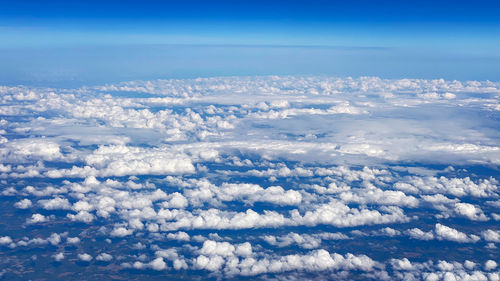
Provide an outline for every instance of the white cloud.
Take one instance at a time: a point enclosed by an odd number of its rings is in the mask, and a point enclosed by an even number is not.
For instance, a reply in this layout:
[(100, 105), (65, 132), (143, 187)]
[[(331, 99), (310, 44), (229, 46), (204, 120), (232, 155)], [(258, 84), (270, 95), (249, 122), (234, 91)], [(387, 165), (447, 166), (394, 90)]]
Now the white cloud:
[(12, 243), (13, 242), (10, 236), (3, 236), (1, 237), (0, 238), (0, 245), (7, 245)]
[(55, 260), (59, 262), (60, 261), (64, 259), (65, 258), (64, 253), (60, 252), (61, 253), (58, 253), (53, 256)]
[(473, 243), (477, 242), (480, 238), (478, 236), (472, 235), (468, 235), (464, 233), (450, 227), (438, 223), (435, 225), (435, 229), (436, 237), (441, 240), (448, 240), (463, 243)]
[(47, 240), (50, 244), (54, 246), (58, 245), (61, 241), (61, 237), (60, 235), (56, 233), (52, 233), (48, 239), (47, 237)]
[(80, 243), (81, 239), (80, 241), (80, 238), (76, 237), (67, 237), (66, 239), (68, 244), (76, 244)]
[[(64, 158), (61, 153), (59, 144), (55, 142), (46, 139), (40, 138), (28, 138), (26, 139), (12, 140), (6, 143), (8, 150), (3, 152), (0, 148), (0, 156), (7, 157), (15, 161), (19, 161), (24, 162), (31, 160), (43, 159), (44, 160), (56, 160)], [(4, 152), (8, 155), (3, 156)]]
[(91, 223), (95, 218), (95, 216), (90, 213), (86, 211), (79, 211), (76, 215), (72, 214), (67, 214), (67, 216), (70, 220), (74, 221), (78, 221), (87, 223)]
[(392, 267), (396, 270), (413, 270), (414, 268), (410, 261), (406, 258), (402, 258), (404, 259), (392, 259), (391, 262)]
[[(475, 174), (460, 167), (469, 165), (493, 167), (500, 163), (500, 148), (495, 130), (498, 118), (483, 118), (497, 114), (500, 83), (493, 82), (429, 80), (413, 79), (388, 80), (372, 77), (350, 78), (313, 77), (229, 77), (183, 80), (143, 81), (77, 89), (50, 89), (0, 86), (0, 114), (10, 121), (0, 119), (0, 183), (5, 187), (0, 194), (14, 198), (11, 202), (26, 224), (52, 222), (46, 225), (22, 225), (27, 236), (69, 222), (80, 222), (71, 233), (82, 237), (68, 237), (68, 233), (53, 233), (48, 237), (10, 237), (14, 232), (3, 233), (0, 243), (8, 247), (59, 247), (58, 251), (50, 253), (56, 260), (66, 258), (61, 240), (85, 250), (96, 234), (103, 236), (114, 256), (101, 252), (78, 255), (78, 259), (116, 262), (139, 269), (206, 269), (218, 278), (295, 271), (290, 278), (320, 270), (346, 280), (351, 270), (368, 279), (430, 280), (434, 279), (495, 280), (494, 265), (480, 267), (484, 259), (465, 262), (445, 261), (446, 252), (422, 263), (402, 257), (386, 260), (382, 264), (360, 254), (369, 248), (360, 247), (352, 254), (332, 254), (321, 248), (335, 240), (356, 238), (369, 244), (377, 236), (397, 237), (403, 235), (413, 239), (452, 241), (491, 252), (499, 241), (500, 234), (487, 220), (500, 218), (493, 210), (498, 206), (498, 179), (486, 177), (490, 168)], [(456, 217), (473, 220), (478, 233), (466, 233), (445, 225)], [(113, 97), (120, 91), (148, 93), (154, 97)], [(177, 240), (169, 250), (158, 248), (165, 239)], [(317, 228), (345, 228), (336, 233), (317, 232)], [(117, 241), (131, 246), (114, 251)], [(389, 246), (392, 239), (383, 239), (383, 246)], [(224, 229), (220, 236), (209, 232)], [(430, 168), (442, 165), (456, 168)], [(247, 229), (260, 234), (247, 235)]]
[(104, 176), (119, 176), (130, 175), (153, 174), (166, 174), (193, 173), (195, 169), (190, 159), (185, 155), (171, 153), (167, 147), (152, 149), (146, 149), (137, 147), (117, 146), (101, 146), (85, 159), (86, 163), (100, 169), (100, 174)]
[(167, 268), (166, 264), (163, 259), (162, 257), (159, 257), (150, 262), (150, 267), (154, 270), (160, 271), (165, 269)]
[(100, 253), (97, 257), (96, 255), (96, 260), (99, 261), (109, 262), (110, 261), (113, 259), (112, 255), (105, 253)]
[(491, 229), (487, 229), (487, 230), (481, 232), (481, 236), (482, 236), (484, 240), (492, 242), (500, 242), (500, 231), (496, 231)]
[(406, 232), (409, 236), (415, 239), (424, 240), (432, 240), (434, 239), (434, 235), (432, 231), (426, 232), (425, 232), (418, 228), (411, 228), (413, 229), (408, 229)]
[(455, 203), (455, 211), (458, 215), (466, 217), (470, 219), (470, 220), (485, 221), (489, 219), (484, 215), (484, 214), (482, 210), (478, 207), (468, 203)]
[(186, 232), (178, 231), (180, 232), (173, 233), (169, 233), (167, 236), (168, 239), (176, 240), (181, 241), (190, 241), (190, 237)]
[(220, 200), (227, 201), (231, 201), (237, 199), (250, 203), (259, 202), (268, 202), (280, 205), (299, 205), (302, 199), (302, 195), (298, 191), (292, 190), (285, 190), (279, 186), (271, 186), (267, 188), (263, 188), (255, 184), (231, 184), (225, 183), (219, 188), (214, 190)]
[(322, 240), (318, 235), (298, 234), (293, 232), (283, 236), (276, 237), (271, 235), (265, 235), (263, 238), (266, 242), (274, 246), (281, 247), (286, 247), (294, 243), (305, 249), (313, 249), (318, 248), (321, 244)]
[(339, 202), (332, 201), (329, 203), (316, 206), (313, 211), (308, 211), (302, 216), (297, 212), (292, 212), (292, 217), (295, 223), (311, 226), (322, 224), (333, 225), (339, 227), (348, 227), (364, 225), (379, 224), (399, 222), (405, 222), (409, 220), (400, 208), (393, 206), (380, 208), (382, 213), (377, 210), (351, 208)]
[(14, 204), (15, 207), (21, 209), (27, 209), (31, 207), (32, 205), (32, 204), (31, 200), (24, 198), (26, 199), (23, 199), (19, 201)]
[(68, 209), (72, 208), (71, 207), (71, 205), (68, 200), (69, 199), (58, 197), (48, 200), (39, 200), (38, 202), (44, 209), (49, 210)]
[(82, 261), (86, 262), (90, 262), (93, 258), (92, 256), (86, 253), (82, 253), (84, 254), (78, 254), (78, 258)]
[(488, 271), (494, 270), (497, 266), (497, 263), (496, 262), (492, 260), (487, 260), (489, 261), (486, 261), (484, 265), (484, 269)]
[(195, 259), (194, 264), (196, 268), (200, 269), (204, 269), (210, 271), (219, 271), (224, 263), (224, 259), (220, 256), (215, 256), (209, 257), (202, 255), (200, 255)]
[(174, 192), (168, 196), (168, 200), (164, 201), (162, 204), (163, 207), (168, 208), (186, 208), (188, 205), (188, 200), (181, 194), (177, 192)]
[(200, 253), (206, 256), (218, 255), (221, 256), (230, 256), (234, 255), (235, 247), (229, 243), (227, 242), (218, 242), (210, 240), (208, 240), (203, 243), (203, 247), (200, 249)]
[(113, 237), (124, 237), (132, 234), (133, 232), (133, 230), (125, 228), (126, 227), (117, 227), (112, 230), (110, 234)]
[(362, 189), (355, 193), (350, 191), (340, 193), (339, 196), (343, 201), (350, 202), (354, 202), (362, 204), (373, 203), (381, 205), (391, 205), (413, 207), (417, 207), (419, 203), (418, 199), (412, 196), (408, 196), (404, 193), (400, 191), (373, 189), (365, 190), (367, 189)]
[(32, 224), (37, 223), (41, 223), (46, 222), (50, 219), (49, 218), (41, 214), (37, 213), (35, 214), (33, 214), (30, 219), (27, 220), (27, 223)]

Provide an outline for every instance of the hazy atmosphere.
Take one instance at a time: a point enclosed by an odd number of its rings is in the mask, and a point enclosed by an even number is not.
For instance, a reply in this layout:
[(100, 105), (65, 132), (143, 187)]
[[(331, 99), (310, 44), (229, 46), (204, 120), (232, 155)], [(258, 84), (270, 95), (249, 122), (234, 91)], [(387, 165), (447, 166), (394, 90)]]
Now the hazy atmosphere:
[(384, 1), (312, 1), (0, 1), (0, 215), (0, 279), (11, 280), (430, 280), (500, 280), (500, 78), (500, 5), (493, 1)]

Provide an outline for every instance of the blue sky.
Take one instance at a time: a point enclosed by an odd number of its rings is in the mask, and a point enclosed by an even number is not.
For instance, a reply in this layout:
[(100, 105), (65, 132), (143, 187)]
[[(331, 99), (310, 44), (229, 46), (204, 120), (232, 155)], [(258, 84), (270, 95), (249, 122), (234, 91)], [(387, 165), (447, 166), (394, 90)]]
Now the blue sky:
[[(475, 41), (475, 45), (487, 47), (489, 42), (498, 40), (500, 21), (497, 16), (500, 11), (498, 1), (420, 1), (416, 2), (398, 1), (315, 1), (180, 1), (48, 1), (5, 1), (0, 7), (0, 22), (4, 39), (2, 45), (45, 44), (82, 44), (137, 43), (138, 38), (144, 43), (195, 44), (237, 44), (379, 46), (387, 47), (414, 44), (428, 45), (435, 44), (446, 46), (468, 38)], [(473, 44), (461, 41), (468, 47)]]
[(207, 1), (40, 1), (0, 0), (0, 247), (0, 280), (64, 279), (105, 280), (118, 276), (134, 280), (191, 280), (203, 275), (204, 280), (500, 280), (500, 33), (499, 4), (492, 1), (375, 1)]
[[(500, 52), (497, 47), (500, 43), (500, 4), (496, 1), (341, 1), (315, 1), (72, 1), (1, 1), (0, 6), (0, 46), (6, 54), (0, 56), (5, 62), (0, 71), (3, 77), (1, 83), (20, 83), (38, 80), (82, 80), (82, 76), (98, 72), (101, 64), (112, 65), (114, 53), (109, 47), (120, 48), (129, 66), (109, 71), (109, 79), (122, 80), (137, 77), (150, 79), (168, 76), (194, 76), (292, 74), (320, 74), (341, 76), (352, 75), (356, 76), (369, 75), (399, 78), (403, 77), (430, 78), (497, 80), (500, 61)], [(201, 49), (193, 58), (192, 53), (177, 52), (175, 57), (184, 59), (174, 63), (170, 60), (158, 62), (157, 57), (174, 53), (170, 50), (158, 52), (150, 45), (182, 45), (209, 46), (258, 47), (249, 55), (236, 48), (211, 51)], [(308, 47), (298, 52), (282, 51), (290, 54), (288, 58), (271, 65), (267, 62), (277, 51), (261, 50), (261, 46), (272, 47)], [(351, 57), (331, 50), (327, 56), (316, 48), (351, 48), (356, 54)], [(74, 56), (63, 58), (59, 48), (71, 49)], [(219, 70), (211, 64), (215, 61), (228, 61)], [(189, 65), (197, 57), (203, 57), (203, 64)], [(331, 62), (332, 68), (318, 66), (324, 60)], [(256, 59), (263, 64), (257, 70), (252, 65)], [(51, 73), (73, 73), (70, 78)], [(143, 52), (130, 51), (138, 46), (144, 46)], [(423, 62), (439, 60), (437, 67)], [(86, 79), (89, 83), (98, 83), (95, 77)], [(387, 50), (382, 56), (373, 48)], [(99, 55), (82, 60), (89, 53)], [(164, 69), (154, 73), (143, 69)], [(141, 59), (150, 63), (136, 64)], [(38, 55), (41, 49), (45, 56)], [(232, 64), (241, 65), (241, 69)]]

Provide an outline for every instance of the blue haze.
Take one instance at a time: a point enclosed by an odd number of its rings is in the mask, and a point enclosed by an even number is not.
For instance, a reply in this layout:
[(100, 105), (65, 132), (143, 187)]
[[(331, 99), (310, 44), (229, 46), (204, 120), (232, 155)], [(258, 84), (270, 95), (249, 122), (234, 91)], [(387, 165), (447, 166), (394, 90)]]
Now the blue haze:
[(204, 76), (261, 75), (276, 74), (295, 75), (374, 76), (386, 78), (438, 78), (466, 80), (498, 80), (500, 72), (500, 26), (498, 1), (424, 1), (414, 2), (386, 1), (382, 4), (371, 1), (254, 1), (250, 2), (218, 1), (49, 1), (2, 1), (0, 7), (0, 83), (9, 85), (22, 84), (45, 86), (77, 86), (135, 79), (180, 78)]

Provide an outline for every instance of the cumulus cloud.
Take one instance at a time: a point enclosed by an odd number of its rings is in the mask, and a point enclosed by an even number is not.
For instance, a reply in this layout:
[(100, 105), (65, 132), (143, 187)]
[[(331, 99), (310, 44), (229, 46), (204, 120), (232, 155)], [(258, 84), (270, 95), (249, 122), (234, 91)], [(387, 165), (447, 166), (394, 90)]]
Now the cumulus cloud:
[(113, 259), (112, 255), (105, 253), (100, 253), (97, 257), (96, 255), (96, 260), (99, 261), (108, 262), (112, 260)]
[(91, 223), (94, 219), (96, 217), (90, 213), (86, 211), (81, 211), (76, 214), (68, 214), (67, 216), (70, 220), (74, 221), (78, 221), (87, 223)]
[(478, 207), (468, 203), (457, 203), (455, 204), (455, 208), (454, 210), (458, 215), (463, 216), (471, 220), (475, 220), (484, 221), (488, 220), (488, 219), (484, 214), (482, 210)]
[(500, 231), (496, 231), (491, 229), (487, 229), (487, 230), (481, 232), (481, 236), (482, 236), (484, 240), (492, 242), (500, 242)]
[(417, 207), (419, 203), (418, 199), (412, 196), (408, 196), (404, 193), (400, 191), (393, 191), (389, 190), (385, 191), (378, 189), (371, 189), (369, 190), (360, 190), (356, 193), (349, 191), (340, 193), (339, 196), (343, 201), (350, 202), (363, 203), (361, 204), (373, 203), (383, 205), (392, 205), (413, 207)]
[(66, 239), (68, 244), (76, 244), (80, 243), (81, 239), (80, 241), (80, 238), (76, 237), (67, 237)]
[(31, 207), (32, 205), (32, 201), (28, 199), (25, 198), (20, 201), (17, 202), (13, 205), (17, 208), (22, 209), (27, 209)]
[(82, 261), (86, 262), (90, 262), (93, 258), (92, 256), (86, 253), (82, 253), (84, 254), (78, 254), (78, 258)]
[(30, 219), (27, 220), (27, 223), (31, 224), (47, 222), (50, 218), (47, 217), (41, 214), (37, 213), (35, 214), (33, 214)]
[(68, 199), (59, 197), (57, 197), (52, 199), (46, 200), (41, 200), (37, 202), (45, 209), (48, 210), (67, 209), (70, 209), (71, 207), (70, 203), (69, 203)]
[(441, 240), (447, 240), (464, 243), (474, 243), (481, 239), (478, 236), (474, 235), (468, 235), (453, 228), (438, 223), (435, 225), (435, 229), (436, 237)]
[[(352, 273), (358, 279), (407, 280), (499, 280), (496, 261), (477, 260), (473, 255), (464, 262), (445, 252), (429, 257), (425, 244), (429, 240), (451, 241), (467, 248), (481, 247), (485, 254), (493, 254), (500, 235), (489, 219), (498, 220), (498, 179), (492, 168), (500, 164), (500, 148), (494, 128), (498, 127), (500, 84), (495, 82), (429, 80), (413, 79), (387, 80), (374, 77), (346, 78), (318, 77), (238, 77), (128, 82), (76, 89), (52, 89), (0, 86), (0, 174), (1, 196), (7, 196), (5, 210), (15, 210), (19, 223), (6, 216), (9, 227), (0, 237), (0, 244), (14, 252), (20, 247), (48, 248), (53, 260), (73, 262), (70, 253), (61, 251), (66, 245), (90, 252), (89, 243), (103, 239), (107, 253), (101, 251), (76, 254), (79, 260), (87, 262), (94, 260), (141, 270), (206, 270), (219, 279), (265, 274), (280, 279), (349, 279)], [(418, 261), (402, 256), (369, 258), (374, 243), (388, 250), (400, 239), (414, 239)], [(469, 219), (475, 226), (466, 232), (460, 223)], [(10, 264), (21, 264), (17, 254), (9, 257)], [(55, 233), (69, 223), (68, 233)], [(342, 255), (326, 251), (342, 249)], [(159, 248), (171, 239), (167, 249)]]
[(425, 232), (418, 228), (411, 228), (413, 229), (408, 229), (406, 232), (409, 236), (415, 239), (424, 240), (432, 240), (434, 239), (434, 235), (432, 231)]
[(494, 270), (497, 266), (497, 263), (496, 262), (492, 260), (489, 260), (485, 262), (484, 267), (485, 270), (488, 271)]
[(54, 258), (54, 260), (58, 261), (58, 262), (64, 259), (65, 258), (64, 253), (60, 252), (61, 253), (58, 253), (53, 256)]
[[(267, 188), (262, 188), (261, 186), (254, 184), (233, 184), (225, 183), (218, 187), (214, 187), (209, 190), (214, 193), (217, 198), (222, 201), (227, 201), (240, 200), (244, 202), (252, 204), (256, 202), (267, 202), (279, 205), (296, 205), (300, 203), (302, 199), (302, 195), (298, 191), (292, 190), (285, 190), (279, 186), (271, 186)], [(188, 194), (194, 195), (192, 191)]]
[[(371, 271), (378, 264), (366, 256), (362, 255), (357, 256), (352, 254), (348, 254), (344, 256), (337, 254), (331, 254), (325, 250), (321, 249), (302, 255), (274, 256), (262, 259), (256, 259), (252, 257), (248, 257), (242, 260), (236, 259), (232, 251), (231, 244), (222, 246), (229, 251), (219, 255), (218, 251), (210, 248), (206, 255), (200, 255), (194, 260), (195, 268), (211, 271), (218, 271), (223, 270), (230, 275), (238, 274), (247, 276), (251, 276), (266, 273), (276, 273), (296, 270), (313, 272), (318, 271), (334, 270), (349, 269), (365, 271)], [(213, 244), (213, 240), (206, 245)]]
[(12, 237), (7, 236), (3, 236), (1, 237), (0, 238), (0, 245), (7, 245), (12, 243), (13, 242), (11, 238)]
[(124, 237), (132, 234), (133, 232), (133, 230), (125, 228), (126, 227), (117, 227), (112, 230), (110, 234), (113, 237)]
[(281, 247), (286, 247), (292, 244), (298, 244), (301, 248), (310, 249), (318, 248), (321, 244), (321, 238), (316, 235), (301, 234), (293, 233), (293, 232), (283, 236), (276, 237), (268, 234), (262, 238), (268, 243), (274, 246)]
[(185, 232), (179, 231), (180, 232), (173, 233), (169, 233), (167, 236), (168, 239), (183, 241), (188, 241), (190, 240), (190, 236)]
[[(30, 138), (26, 139), (22, 139), (11, 141), (6, 143), (7, 149), (5, 150), (0, 150), (0, 155), (8, 159), (16, 161), (25, 162), (31, 160), (43, 159), (44, 160), (55, 160), (64, 158), (61, 153), (59, 144), (55, 142), (46, 139), (34, 138)], [(4, 154), (5, 156), (1, 155)]]
[(191, 161), (186, 155), (178, 154), (172, 154), (167, 147), (160, 148), (149, 150), (137, 147), (117, 146), (102, 146), (84, 159), (87, 163), (99, 169), (101, 175), (106, 176), (119, 176), (130, 175), (153, 174), (164, 174), (193, 173), (195, 169)]

